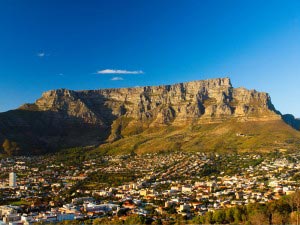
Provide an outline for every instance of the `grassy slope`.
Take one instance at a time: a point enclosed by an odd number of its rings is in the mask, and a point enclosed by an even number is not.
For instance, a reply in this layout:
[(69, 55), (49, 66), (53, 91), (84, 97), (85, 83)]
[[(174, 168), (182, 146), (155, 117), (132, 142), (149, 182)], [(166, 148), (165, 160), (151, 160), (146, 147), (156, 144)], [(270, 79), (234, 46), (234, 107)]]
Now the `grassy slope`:
[[(177, 127), (169, 126), (157, 128), (153, 128), (136, 135), (125, 137), (115, 142), (102, 145), (95, 151), (103, 153), (116, 154), (123, 153), (121, 154), (129, 153), (133, 151), (139, 154), (141, 153), (178, 150), (189, 151), (211, 151), (222, 152), (245, 151), (268, 151), (278, 149), (296, 149), (300, 147), (300, 132), (295, 130), (282, 121), (254, 122), (237, 122), (232, 120), (216, 124), (206, 124), (194, 126)], [(237, 133), (246, 135), (244, 136), (237, 136)]]

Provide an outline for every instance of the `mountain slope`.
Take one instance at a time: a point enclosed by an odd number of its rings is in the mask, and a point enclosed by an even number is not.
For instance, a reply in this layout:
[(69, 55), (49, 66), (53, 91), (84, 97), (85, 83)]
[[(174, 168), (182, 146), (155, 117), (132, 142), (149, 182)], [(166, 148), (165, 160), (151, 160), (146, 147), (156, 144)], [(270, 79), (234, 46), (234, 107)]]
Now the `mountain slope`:
[[(8, 141), (15, 144), (9, 144), (17, 147), (13, 154), (25, 154), (40, 153), (77, 146), (101, 145), (98, 150), (112, 152), (126, 152), (131, 151), (142, 152), (178, 149), (185, 150), (227, 150), (231, 149), (258, 150), (280, 148), (296, 148), (300, 139), (300, 133), (283, 122), (281, 115), (273, 106), (268, 94), (242, 88), (233, 88), (228, 78), (215, 79), (160, 86), (82, 91), (74, 91), (62, 89), (45, 92), (35, 103), (22, 105), (19, 109), (0, 114), (0, 143), (6, 143), (5, 148)], [(278, 134), (277, 143), (273, 142), (273, 137)]]
[(300, 119), (296, 119), (293, 115), (289, 114), (286, 114), (282, 116), (282, 117), (284, 121), (295, 129), (298, 130), (300, 130)]
[(148, 130), (140, 134), (132, 136), (128, 136), (115, 142), (101, 145), (96, 151), (98, 152), (114, 154), (135, 152), (136, 153), (142, 153), (177, 150), (186, 151), (212, 151), (219, 152), (252, 151), (264, 152), (273, 150), (288, 149), (297, 149), (300, 145), (300, 133), (280, 120), (238, 122), (235, 120), (230, 120), (219, 123), (213, 123), (181, 127), (175, 127), (171, 126), (162, 128), (158, 130)]

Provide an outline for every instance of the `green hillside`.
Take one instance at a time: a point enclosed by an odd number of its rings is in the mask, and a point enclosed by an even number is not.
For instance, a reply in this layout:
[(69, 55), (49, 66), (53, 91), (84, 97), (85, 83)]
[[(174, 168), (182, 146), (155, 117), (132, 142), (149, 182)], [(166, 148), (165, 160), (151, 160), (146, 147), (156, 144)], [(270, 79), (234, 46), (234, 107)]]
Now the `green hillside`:
[(251, 151), (258, 151), (262, 152), (275, 150), (294, 149), (300, 148), (300, 132), (292, 128), (281, 120), (252, 122), (237, 122), (233, 120), (226, 122), (179, 127), (169, 126), (147, 129), (143, 132), (139, 134), (125, 137), (112, 143), (107, 143), (98, 147), (96, 151), (102, 153), (114, 154), (135, 152), (137, 154), (150, 152), (171, 151), (179, 150), (186, 151), (213, 151), (218, 152)]

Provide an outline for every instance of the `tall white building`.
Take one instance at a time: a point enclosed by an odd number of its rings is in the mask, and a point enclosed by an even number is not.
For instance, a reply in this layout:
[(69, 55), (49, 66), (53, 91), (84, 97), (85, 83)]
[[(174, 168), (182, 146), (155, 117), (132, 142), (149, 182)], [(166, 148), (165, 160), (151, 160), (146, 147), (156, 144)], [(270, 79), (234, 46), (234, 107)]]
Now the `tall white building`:
[(16, 173), (12, 172), (9, 174), (9, 186), (12, 187), (16, 187)]

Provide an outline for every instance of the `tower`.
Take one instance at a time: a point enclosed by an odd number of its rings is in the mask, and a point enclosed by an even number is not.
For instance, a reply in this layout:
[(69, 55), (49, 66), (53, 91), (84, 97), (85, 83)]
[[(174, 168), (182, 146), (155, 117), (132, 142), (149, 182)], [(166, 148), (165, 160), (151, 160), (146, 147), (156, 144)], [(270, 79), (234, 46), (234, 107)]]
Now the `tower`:
[(9, 174), (9, 187), (16, 187), (16, 173), (12, 172)]

